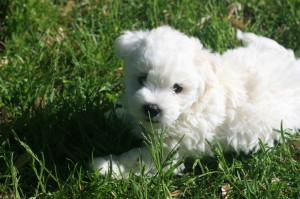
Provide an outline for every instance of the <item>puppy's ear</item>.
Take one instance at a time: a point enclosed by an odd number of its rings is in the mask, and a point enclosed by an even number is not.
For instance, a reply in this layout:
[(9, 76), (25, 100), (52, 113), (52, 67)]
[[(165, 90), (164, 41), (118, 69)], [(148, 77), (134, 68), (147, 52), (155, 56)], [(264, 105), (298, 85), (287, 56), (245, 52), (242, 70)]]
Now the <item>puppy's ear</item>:
[(131, 54), (135, 52), (140, 45), (143, 40), (148, 32), (146, 31), (126, 31), (118, 38), (117, 39), (115, 43), (115, 48), (116, 56), (121, 59), (127, 59)]
[(206, 85), (212, 85), (215, 83), (216, 79), (216, 74), (220, 66), (220, 58), (218, 54), (211, 53), (210, 51), (206, 50), (203, 49), (203, 50), (199, 52), (197, 57), (196, 58), (196, 66), (198, 66), (202, 74), (204, 75), (204, 80), (205, 78)]

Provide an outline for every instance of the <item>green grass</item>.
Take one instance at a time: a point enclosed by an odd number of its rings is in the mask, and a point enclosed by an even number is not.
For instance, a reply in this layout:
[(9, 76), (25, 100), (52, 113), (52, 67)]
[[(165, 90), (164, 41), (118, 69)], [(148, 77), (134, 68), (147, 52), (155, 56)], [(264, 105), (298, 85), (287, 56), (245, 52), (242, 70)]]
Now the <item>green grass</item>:
[[(223, 52), (240, 44), (235, 37), (236, 28), (270, 37), (287, 47), (293, 49), (300, 57), (300, 2), (296, 0), (271, 0), (233, 1), (201, 0), (197, 1), (163, 0), (144, 1), (94, 0), (73, 1), (61, 0), (0, 0), (0, 198), (173, 198), (225, 198), (221, 193), (221, 187), (227, 184), (231, 186), (230, 198), (300, 198), (299, 137), (290, 138), (282, 144), (269, 149), (262, 146), (262, 150), (258, 153), (250, 155), (236, 154), (223, 154), (220, 148), (216, 147), (217, 154), (215, 158), (197, 157), (196, 163), (183, 176), (173, 176), (159, 172), (155, 179), (145, 175), (132, 176), (128, 179), (117, 180), (88, 171), (88, 164), (93, 155), (100, 156), (111, 154), (119, 154), (139, 145), (140, 141), (131, 136), (128, 124), (113, 115), (106, 117), (105, 113), (121, 106), (120, 97), (124, 91), (120, 81), (122, 74), (122, 62), (114, 57), (114, 40), (125, 30), (145, 29), (168, 24), (186, 33), (200, 38), (204, 46), (214, 51)], [(230, 5), (241, 4), (241, 9), (234, 9), (231, 17), (228, 16)], [(156, 157), (158, 166), (164, 166), (157, 149)]]

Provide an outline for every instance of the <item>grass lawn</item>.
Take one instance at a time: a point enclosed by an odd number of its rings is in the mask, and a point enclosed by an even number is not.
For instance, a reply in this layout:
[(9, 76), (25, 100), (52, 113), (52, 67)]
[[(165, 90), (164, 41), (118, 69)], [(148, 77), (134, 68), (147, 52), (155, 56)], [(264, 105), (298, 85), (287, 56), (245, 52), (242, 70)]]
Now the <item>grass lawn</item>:
[(240, 45), (236, 38), (236, 28), (273, 38), (286, 47), (293, 49), (300, 58), (300, 0), (242, 0), (238, 1), (222, 0), (154, 0), (150, 1), (130, 0), (0, 0), (0, 199), (13, 198), (113, 198), (125, 199), (142, 198), (300, 198), (300, 136), (291, 137), (273, 148), (262, 147), (260, 152), (248, 155), (238, 154), (223, 154), (220, 148), (216, 146), (216, 157), (197, 157), (197, 160), (183, 176), (168, 175), (161, 172), (154, 178), (143, 175), (119, 180), (88, 171), (88, 165), (93, 155), (98, 156), (121, 153), (140, 145), (140, 141), (131, 136), (129, 124), (111, 114), (107, 116), (109, 111), (121, 107), (120, 98), (124, 90), (120, 82), (122, 75), (122, 62), (114, 56), (114, 40), (125, 30), (147, 29), (167, 24), (188, 34), (200, 38), (205, 47), (220, 52)]

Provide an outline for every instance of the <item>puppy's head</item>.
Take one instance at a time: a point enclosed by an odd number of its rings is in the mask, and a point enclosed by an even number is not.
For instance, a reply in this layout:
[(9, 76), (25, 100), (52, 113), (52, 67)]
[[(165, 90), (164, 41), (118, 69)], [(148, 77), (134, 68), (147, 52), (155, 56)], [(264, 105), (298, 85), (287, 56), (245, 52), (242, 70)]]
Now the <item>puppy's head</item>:
[(125, 74), (126, 101), (130, 114), (134, 116), (137, 120), (142, 122), (149, 121), (150, 116), (152, 122), (161, 127), (166, 127), (174, 123), (183, 112), (189, 109), (189, 107), (203, 95), (206, 86), (206, 82), (213, 76), (213, 70), (212, 65), (208, 60), (209, 52), (202, 49), (201, 43), (195, 38), (187, 36), (167, 26), (163, 26), (149, 31), (127, 31), (116, 40), (116, 51), (117, 57), (123, 59), (125, 64), (124, 70)]

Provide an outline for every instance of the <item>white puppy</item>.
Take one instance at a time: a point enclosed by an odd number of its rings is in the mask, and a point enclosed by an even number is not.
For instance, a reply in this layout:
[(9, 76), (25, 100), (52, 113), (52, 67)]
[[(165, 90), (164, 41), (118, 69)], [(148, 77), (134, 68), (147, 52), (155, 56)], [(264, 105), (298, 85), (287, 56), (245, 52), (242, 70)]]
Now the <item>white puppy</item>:
[[(149, 114), (156, 129), (168, 128), (165, 137), (165, 152), (168, 153), (179, 141), (183, 137), (177, 154), (174, 161), (182, 158), (186, 155), (212, 155), (213, 151), (207, 141), (213, 143), (217, 139), (225, 151), (232, 151), (248, 153), (257, 151), (259, 147), (259, 139), (268, 146), (273, 146), (275, 140), (280, 140), (281, 135), (273, 129), (280, 129), (281, 121), (283, 122), (283, 128), (300, 129), (300, 60), (295, 58), (293, 51), (285, 49), (273, 40), (250, 33), (242, 33), (238, 31), (237, 35), (247, 46), (229, 50), (222, 55), (205, 50), (197, 38), (187, 36), (167, 26), (163, 26), (149, 31), (127, 31), (117, 39), (116, 44), (117, 57), (123, 59), (125, 64), (125, 83), (128, 112), (138, 121), (149, 127)], [(138, 174), (137, 162), (141, 156), (143, 161), (149, 169), (153, 169), (150, 156), (146, 148), (136, 148), (117, 157), (112, 155), (112, 169), (118, 175), (122, 172), (126, 177), (130, 170)], [(110, 163), (110, 157), (96, 158), (93, 166), (102, 173), (107, 173)], [(182, 170), (184, 166), (180, 166), (175, 172)]]

